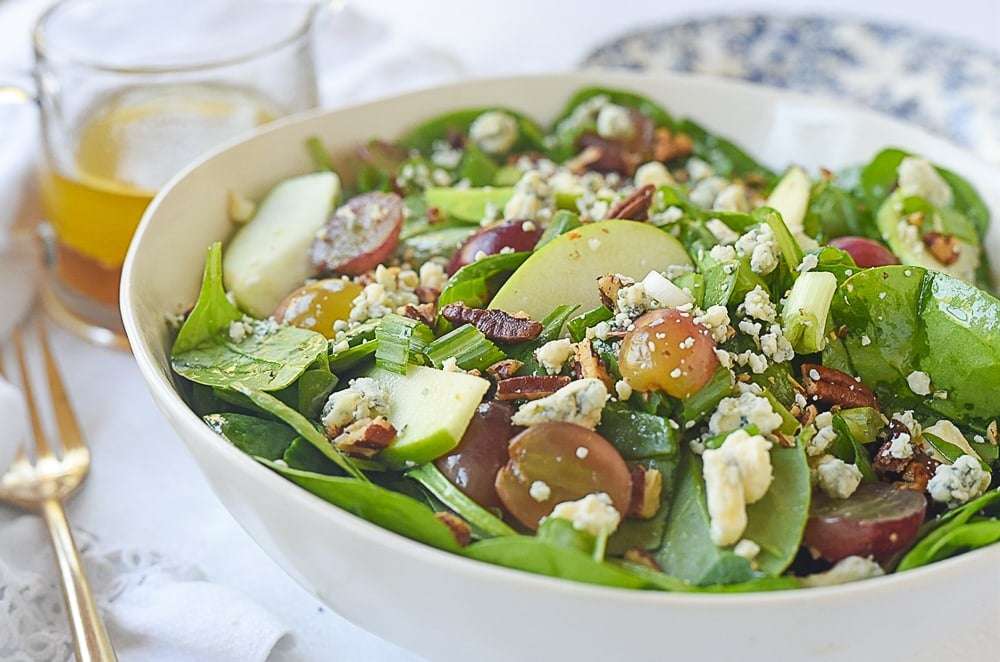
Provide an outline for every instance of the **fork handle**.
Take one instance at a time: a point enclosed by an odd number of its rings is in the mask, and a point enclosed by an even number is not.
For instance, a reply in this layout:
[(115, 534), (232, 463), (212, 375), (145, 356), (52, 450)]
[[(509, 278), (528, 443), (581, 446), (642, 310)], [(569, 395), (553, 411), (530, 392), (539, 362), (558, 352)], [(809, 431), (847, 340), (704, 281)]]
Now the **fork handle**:
[(105, 627), (95, 604), (68, 521), (61, 503), (58, 499), (50, 498), (43, 501), (41, 513), (49, 532), (58, 566), (62, 589), (73, 637), (75, 654), (79, 662), (104, 662), (117, 660)]

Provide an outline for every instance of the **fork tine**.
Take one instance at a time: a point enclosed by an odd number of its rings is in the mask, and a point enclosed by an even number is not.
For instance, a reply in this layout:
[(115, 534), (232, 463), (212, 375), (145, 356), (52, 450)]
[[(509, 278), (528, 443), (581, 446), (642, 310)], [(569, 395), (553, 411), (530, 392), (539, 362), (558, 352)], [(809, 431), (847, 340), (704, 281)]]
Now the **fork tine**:
[(44, 360), (46, 376), (51, 396), (52, 405), (63, 447), (68, 450), (85, 448), (83, 438), (76, 418), (71, 406), (59, 371), (53, 358), (46, 331), (40, 321), (37, 330), (41, 350)]
[(15, 327), (12, 334), (13, 342), (22, 380), (22, 388), (28, 409), (35, 442), (37, 457), (40, 459), (53, 456), (40, 416), (33, 391), (21, 330), (19, 327)]

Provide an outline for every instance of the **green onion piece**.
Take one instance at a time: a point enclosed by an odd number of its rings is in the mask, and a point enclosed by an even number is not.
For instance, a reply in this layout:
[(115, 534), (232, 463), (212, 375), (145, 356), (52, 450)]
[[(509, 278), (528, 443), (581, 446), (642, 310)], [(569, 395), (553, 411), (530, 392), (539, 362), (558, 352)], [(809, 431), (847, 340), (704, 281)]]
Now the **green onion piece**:
[(763, 220), (771, 229), (782, 256), (789, 269), (794, 271), (802, 260), (804, 253), (789, 227), (784, 221), (780, 213), (769, 210), (762, 210)]
[(433, 332), (425, 323), (396, 314), (390, 314), (383, 317), (375, 333), (377, 343), (375, 351), (376, 366), (404, 375), (409, 364), (422, 365), (423, 361), (422, 351), (434, 338)]
[(782, 312), (782, 326), (785, 335), (791, 343), (796, 353), (807, 354), (818, 352), (825, 346), (825, 331), (831, 303), (837, 285), (836, 278), (832, 273), (811, 271), (800, 274), (794, 283)]
[(306, 140), (306, 147), (313, 161), (316, 171), (321, 172), (333, 172), (334, 170), (332, 162), (328, 153), (320, 140), (317, 136), (313, 136)]
[(685, 423), (700, 420), (715, 410), (723, 398), (732, 396), (735, 380), (732, 371), (719, 365), (710, 380), (700, 389), (683, 400), (683, 416)]
[(876, 441), (877, 436), (886, 425), (879, 411), (871, 407), (858, 407), (839, 410), (839, 415), (843, 420), (853, 438), (863, 445), (867, 445)]
[(428, 344), (423, 350), (426, 357), (434, 367), (442, 368), (447, 359), (454, 357), (458, 367), (464, 370), (482, 370), (506, 358), (505, 354), (491, 341), (485, 337), (481, 331), (471, 324), (466, 324), (455, 329)]
[(517, 532), (470, 498), (447, 479), (433, 463), (424, 463), (406, 472), (406, 476), (418, 482), (444, 504), (468, 522), (471, 526), (489, 537), (515, 536)]

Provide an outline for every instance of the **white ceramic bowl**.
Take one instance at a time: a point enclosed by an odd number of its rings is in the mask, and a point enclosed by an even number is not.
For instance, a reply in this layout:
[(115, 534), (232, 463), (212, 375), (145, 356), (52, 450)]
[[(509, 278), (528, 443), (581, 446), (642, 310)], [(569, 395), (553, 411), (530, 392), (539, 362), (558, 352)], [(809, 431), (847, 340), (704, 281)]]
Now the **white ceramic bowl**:
[[(150, 206), (129, 251), (123, 274), (122, 309), (131, 348), (158, 406), (188, 446), (219, 498), (264, 550), (295, 579), (333, 609), (367, 630), (434, 660), (543, 660), (750, 659), (902, 659), (930, 643), (959, 634), (997, 606), (1000, 545), (898, 575), (824, 589), (736, 595), (675, 594), (602, 588), (521, 573), (460, 558), (403, 538), (339, 509), (274, 474), (216, 436), (183, 402), (170, 371), (168, 356), (171, 334), (164, 316), (185, 311), (197, 296), (207, 245), (231, 232), (225, 205), (228, 190), (256, 199), (280, 179), (312, 169), (304, 141), (315, 134), (334, 150), (348, 155), (359, 140), (374, 136), (391, 138), (436, 113), (471, 106), (510, 105), (544, 121), (554, 116), (574, 91), (587, 84), (634, 89), (662, 103), (676, 115), (692, 117), (733, 139), (776, 169), (794, 162), (811, 169), (865, 162), (882, 146), (898, 145), (925, 155), (967, 177), (986, 197), (997, 219), (1000, 173), (958, 148), (923, 131), (879, 115), (812, 98), (716, 79), (674, 75), (572, 74), (470, 82), (330, 112), (316, 112), (270, 125), (247, 139), (226, 146), (182, 173)], [(1000, 257), (1000, 234), (995, 223), (989, 241), (992, 255)]]

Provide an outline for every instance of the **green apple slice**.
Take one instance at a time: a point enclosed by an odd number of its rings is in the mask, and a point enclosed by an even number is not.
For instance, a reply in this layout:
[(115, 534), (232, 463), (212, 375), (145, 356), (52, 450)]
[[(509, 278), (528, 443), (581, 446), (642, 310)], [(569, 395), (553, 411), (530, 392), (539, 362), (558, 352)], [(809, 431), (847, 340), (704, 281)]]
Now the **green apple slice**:
[(285, 180), (275, 186), (262, 202), (256, 213), (234, 236), (225, 251), (223, 262), (223, 277), (225, 286), (241, 309), (257, 318), (268, 317), (287, 294), (304, 283), (314, 273), (309, 260), (309, 248), (317, 232), (330, 216), (340, 191), (340, 179), (333, 172), (319, 172)]
[(641, 281), (651, 270), (662, 271), (673, 265), (691, 266), (691, 261), (683, 245), (674, 237), (656, 226), (631, 220), (607, 220), (581, 226), (554, 239), (540, 248), (517, 269), (492, 299), (489, 307), (512, 313), (525, 313), (533, 319), (540, 320), (560, 304), (579, 305), (582, 312), (601, 305), (596, 279), (603, 274), (618, 273)]
[(406, 376), (380, 368), (374, 368), (369, 374), (390, 396), (391, 405), (387, 418), (397, 431), (396, 438), (378, 457), (391, 467), (411, 466), (432, 460), (448, 452), (457, 446), (489, 386), (487, 379), (460, 372), (450, 372), (422, 366), (409, 366)]

